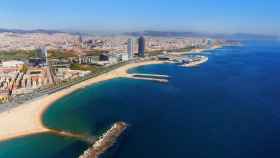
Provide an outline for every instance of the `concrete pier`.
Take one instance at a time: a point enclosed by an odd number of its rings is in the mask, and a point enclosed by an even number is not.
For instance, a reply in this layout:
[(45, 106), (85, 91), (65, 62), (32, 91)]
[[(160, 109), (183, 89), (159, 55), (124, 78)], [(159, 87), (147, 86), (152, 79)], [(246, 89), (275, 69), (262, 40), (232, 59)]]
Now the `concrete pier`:
[(168, 82), (168, 78), (170, 78), (170, 77), (166, 75), (152, 74), (146, 74), (135, 73), (131, 74), (127, 74), (127, 76), (125, 77), (133, 79), (142, 80), (154, 81), (162, 83), (166, 83)]

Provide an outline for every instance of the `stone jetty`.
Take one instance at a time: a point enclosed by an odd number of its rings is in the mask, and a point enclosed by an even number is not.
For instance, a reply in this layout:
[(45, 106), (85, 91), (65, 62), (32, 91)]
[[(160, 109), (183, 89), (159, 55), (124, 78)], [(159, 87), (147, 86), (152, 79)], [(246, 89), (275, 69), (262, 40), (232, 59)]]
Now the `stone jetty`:
[(85, 151), (84, 152), (79, 158), (97, 158), (107, 150), (114, 145), (114, 144), (121, 135), (126, 129), (127, 128), (127, 124), (124, 122), (117, 122), (105, 133), (89, 148)]

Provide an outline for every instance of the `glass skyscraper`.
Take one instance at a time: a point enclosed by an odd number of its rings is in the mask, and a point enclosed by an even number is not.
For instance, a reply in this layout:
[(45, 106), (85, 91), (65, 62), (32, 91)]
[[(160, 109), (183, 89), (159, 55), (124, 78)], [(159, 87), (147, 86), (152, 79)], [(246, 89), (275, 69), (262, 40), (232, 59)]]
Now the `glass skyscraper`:
[(138, 56), (143, 57), (145, 56), (145, 39), (142, 35), (138, 40)]

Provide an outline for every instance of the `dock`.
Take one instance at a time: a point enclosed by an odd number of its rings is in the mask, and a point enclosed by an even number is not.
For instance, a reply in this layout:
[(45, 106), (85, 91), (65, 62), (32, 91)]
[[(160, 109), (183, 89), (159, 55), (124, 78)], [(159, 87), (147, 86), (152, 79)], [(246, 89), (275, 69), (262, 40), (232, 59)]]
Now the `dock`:
[(187, 62), (180, 66), (187, 67), (194, 67), (202, 64), (208, 61), (208, 57), (204, 56), (196, 56), (196, 57), (189, 59)]
[(170, 80), (167, 79), (171, 78), (167, 75), (151, 74), (143, 74), (137, 73), (133, 73), (131, 74), (127, 74), (126, 78), (141, 80), (143, 80), (154, 81), (162, 83), (166, 83)]

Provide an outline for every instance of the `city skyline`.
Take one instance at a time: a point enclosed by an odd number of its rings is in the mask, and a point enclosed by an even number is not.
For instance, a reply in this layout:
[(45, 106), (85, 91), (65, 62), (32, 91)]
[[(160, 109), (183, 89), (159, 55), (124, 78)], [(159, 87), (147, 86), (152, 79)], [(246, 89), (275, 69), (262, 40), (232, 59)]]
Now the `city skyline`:
[(0, 9), (0, 24), (1, 28), (21, 29), (44, 29), (67, 30), (90, 32), (98, 31), (102, 32), (111, 31), (109, 32), (144, 30), (166, 30), (189, 31), (202, 32), (225, 33), (248, 33), (267, 34), (271, 35), (280, 34), (280, 21), (278, 17), (278, 11), (279, 2), (271, 0), (265, 2), (258, 0), (251, 2), (245, 2), (240, 0), (234, 1), (227, 1), (223, 0), (218, 3), (209, 0), (205, 1), (177, 0), (171, 3), (166, 0), (155, 0), (151, 3), (150, 1), (144, 0), (137, 2), (131, 2), (127, 0), (116, 1), (110, 0), (106, 2), (86, 0), (82, 3), (72, 0), (67, 1), (63, 0), (58, 2), (53, 0), (45, 1), (38, 1), (32, 0), (26, 1), (12, 0), (8, 2), (1, 2)]

